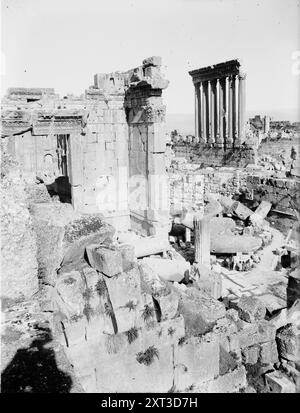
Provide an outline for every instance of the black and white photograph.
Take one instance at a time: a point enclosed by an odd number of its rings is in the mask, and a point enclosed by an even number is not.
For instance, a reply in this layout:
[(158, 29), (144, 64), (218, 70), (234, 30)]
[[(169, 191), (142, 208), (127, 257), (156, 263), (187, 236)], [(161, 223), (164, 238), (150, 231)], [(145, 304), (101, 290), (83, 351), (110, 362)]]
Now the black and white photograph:
[(96, 394), (93, 408), (122, 408), (130, 412), (141, 407), (160, 408), (201, 408), (205, 394), (228, 394), (247, 399), (251, 394), (300, 393), (300, 0), (1, 0), (1, 290), (1, 394)]

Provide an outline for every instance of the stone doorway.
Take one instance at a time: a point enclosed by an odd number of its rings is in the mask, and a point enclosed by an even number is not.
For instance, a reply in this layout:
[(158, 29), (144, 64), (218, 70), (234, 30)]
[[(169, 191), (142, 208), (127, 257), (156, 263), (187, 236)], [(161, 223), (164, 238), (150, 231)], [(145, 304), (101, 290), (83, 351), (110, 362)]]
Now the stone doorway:
[(53, 184), (47, 186), (48, 191), (51, 196), (58, 196), (60, 201), (66, 203), (72, 203), (71, 191), (71, 187), (69, 177), (69, 167), (70, 157), (69, 146), (69, 142), (70, 134), (57, 134), (56, 137), (56, 158), (57, 162), (56, 169), (57, 171), (55, 180)]

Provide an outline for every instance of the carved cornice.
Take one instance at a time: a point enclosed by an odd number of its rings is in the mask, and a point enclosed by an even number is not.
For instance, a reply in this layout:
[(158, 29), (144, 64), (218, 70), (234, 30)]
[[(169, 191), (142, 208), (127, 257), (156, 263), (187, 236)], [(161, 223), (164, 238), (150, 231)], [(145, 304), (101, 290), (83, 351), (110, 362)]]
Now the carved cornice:
[(144, 114), (144, 120), (148, 122), (163, 122), (165, 119), (166, 110), (166, 106), (164, 105), (154, 106), (156, 105), (145, 105), (147, 106), (143, 106)]

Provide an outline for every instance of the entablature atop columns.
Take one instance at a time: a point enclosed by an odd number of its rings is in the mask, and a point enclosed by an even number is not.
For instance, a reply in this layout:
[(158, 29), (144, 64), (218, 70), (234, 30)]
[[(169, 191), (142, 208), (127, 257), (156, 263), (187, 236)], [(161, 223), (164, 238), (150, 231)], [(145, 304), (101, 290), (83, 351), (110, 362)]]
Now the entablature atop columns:
[(239, 60), (232, 60), (225, 62), (210, 66), (209, 66), (191, 71), (189, 73), (193, 80), (193, 83), (196, 84), (207, 81), (224, 78), (230, 76), (239, 74), (241, 64), (240, 64)]

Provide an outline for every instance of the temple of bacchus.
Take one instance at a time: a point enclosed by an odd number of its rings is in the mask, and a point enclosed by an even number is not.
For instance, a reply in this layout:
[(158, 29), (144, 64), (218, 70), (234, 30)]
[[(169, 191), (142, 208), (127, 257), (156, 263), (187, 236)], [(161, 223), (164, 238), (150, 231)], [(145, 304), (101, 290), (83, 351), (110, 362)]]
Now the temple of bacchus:
[(52, 88), (10, 88), (2, 102), (2, 135), (8, 142), (8, 152), (14, 155), (21, 167), (23, 176), (33, 180), (38, 179), (48, 185), (48, 190), (55, 189), (63, 197), (65, 202), (71, 202), (75, 210), (84, 213), (94, 213), (103, 212), (107, 219), (119, 228), (127, 229), (131, 227), (147, 235), (151, 235), (163, 232), (166, 239), (168, 228), (168, 208), (152, 208), (155, 189), (155, 176), (166, 177), (165, 162), (165, 143), (166, 137), (164, 129), (165, 107), (162, 101), (162, 90), (166, 88), (169, 82), (164, 79), (160, 71), (162, 58), (155, 56), (144, 60), (141, 66), (123, 73), (95, 74), (94, 85), (88, 88), (81, 97), (67, 96), (60, 98)]
[(195, 89), (195, 137), (203, 144), (226, 149), (237, 148), (241, 146), (245, 141), (245, 83), (246, 75), (240, 71), (240, 62), (237, 60), (231, 60), (226, 62), (194, 70), (189, 72), (192, 78)]

